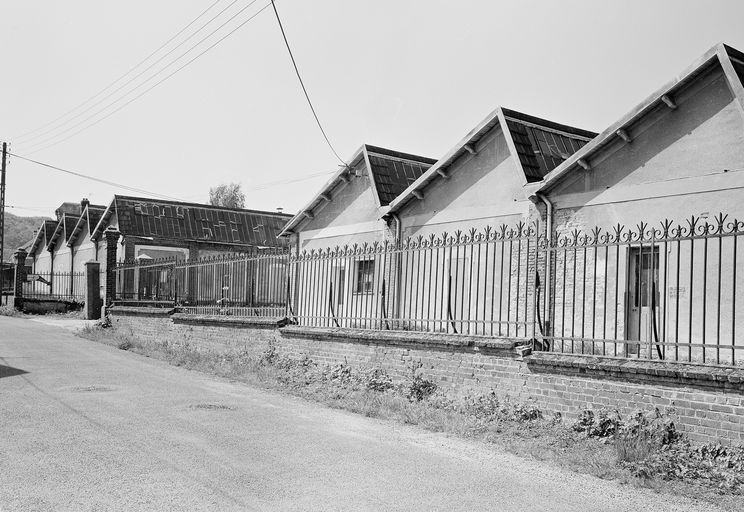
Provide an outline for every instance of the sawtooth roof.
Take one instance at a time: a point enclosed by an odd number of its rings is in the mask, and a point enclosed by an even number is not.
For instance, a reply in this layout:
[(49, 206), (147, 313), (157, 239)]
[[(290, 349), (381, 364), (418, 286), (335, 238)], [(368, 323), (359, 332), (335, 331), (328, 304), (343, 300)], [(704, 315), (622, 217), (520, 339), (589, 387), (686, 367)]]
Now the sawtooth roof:
[(346, 167), (339, 170), (319, 191), (304, 208), (287, 223), (280, 235), (285, 235), (302, 223), (304, 219), (331, 198), (335, 191), (346, 182), (349, 173), (354, 169), (362, 167), (368, 170), (371, 184), (380, 207), (387, 207), (399, 194), (405, 190), (433, 165), (438, 160), (417, 155), (392, 150), (372, 145), (364, 144), (353, 155)]
[(428, 169), (413, 183), (390, 203), (385, 215), (398, 211), (435, 180), (442, 179), (442, 174), (447, 175), (450, 167), (458, 158), (474, 152), (477, 144), (492, 130), (498, 126), (503, 130), (508, 143), (514, 142), (512, 152), (523, 172), (525, 183), (539, 181), (553, 169), (595, 137), (597, 133), (558, 123), (502, 107), (498, 107), (462, 139), (443, 157)]
[(254, 210), (236, 209), (200, 204), (116, 195), (101, 217), (91, 235), (94, 240), (99, 237), (112, 215), (116, 215), (118, 222), (118, 230), (125, 236), (170, 240), (206, 242), (237, 245), (273, 247), (286, 245), (286, 241), (277, 239), (277, 236), (291, 215), (287, 214)]
[(674, 97), (679, 92), (715, 66), (720, 66), (736, 100), (744, 112), (744, 53), (722, 43), (715, 46), (679, 75), (656, 91), (574, 154), (564, 162), (546, 175), (542, 183), (534, 192), (547, 193), (578, 167), (591, 166), (592, 158), (599, 154), (619, 139), (627, 138), (632, 141), (634, 124), (657, 108), (676, 108)]
[(34, 254), (39, 247), (47, 247), (47, 241), (50, 240), (57, 226), (58, 221), (52, 220), (44, 220), (37, 232), (28, 250), (29, 254)]
[(85, 233), (86, 236), (90, 236), (101, 217), (106, 209), (106, 206), (89, 204), (85, 206), (75, 226), (71, 235), (67, 241), (68, 245), (72, 245), (79, 236), (84, 233), (83, 228), (87, 225), (87, 229)]

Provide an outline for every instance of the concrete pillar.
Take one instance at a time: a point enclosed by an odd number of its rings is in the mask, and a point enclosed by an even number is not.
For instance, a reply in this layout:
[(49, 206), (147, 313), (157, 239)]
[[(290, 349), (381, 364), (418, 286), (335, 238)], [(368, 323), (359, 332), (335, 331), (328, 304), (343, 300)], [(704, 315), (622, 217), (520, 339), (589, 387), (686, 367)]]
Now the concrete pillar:
[(85, 280), (86, 284), (85, 291), (85, 318), (89, 320), (95, 320), (100, 319), (101, 315), (100, 278), (100, 263), (96, 261), (92, 260), (85, 263)]
[(117, 246), (121, 233), (116, 229), (109, 226), (104, 232), (106, 243), (106, 267), (105, 304), (107, 308), (113, 303), (116, 297), (116, 276), (115, 269), (117, 262)]
[(25, 262), (28, 252), (21, 248), (19, 248), (14, 254), (15, 271), (14, 282), (14, 308), (20, 310), (23, 308), (23, 285), (26, 281), (26, 271)]

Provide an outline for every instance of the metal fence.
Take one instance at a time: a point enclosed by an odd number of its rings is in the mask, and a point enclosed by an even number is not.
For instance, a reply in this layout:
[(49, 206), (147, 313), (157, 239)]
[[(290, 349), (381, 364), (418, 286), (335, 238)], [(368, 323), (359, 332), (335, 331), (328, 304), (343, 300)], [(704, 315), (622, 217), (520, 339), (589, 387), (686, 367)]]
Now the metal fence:
[(744, 344), (736, 339), (744, 327), (741, 301), (737, 302), (737, 294), (744, 286), (744, 277), (738, 269), (744, 261), (738, 247), (740, 238), (744, 233), (744, 223), (720, 215), (711, 220), (693, 217), (681, 225), (665, 220), (655, 227), (642, 223), (631, 229), (619, 225), (610, 231), (593, 230), (589, 233), (574, 232), (558, 238), (545, 247), (545, 264), (551, 269), (550, 300), (542, 304), (542, 317), (547, 320), (546, 345), (556, 351), (732, 365), (744, 363)]
[(24, 299), (53, 300), (83, 303), (85, 300), (86, 277), (84, 272), (42, 272), (40, 273), (29, 273), (25, 281), (22, 286), (22, 290)]
[(538, 238), (534, 227), (521, 224), (513, 228), (490, 229), (409, 239), (399, 244), (377, 243), (306, 252), (293, 259), (293, 273), (296, 283), (297, 320), (300, 325), (424, 331), (532, 339), (536, 330), (534, 300), (531, 289), (535, 280), (534, 256)]
[(546, 237), (536, 225), (522, 224), (410, 239), (401, 242), (362, 244), (305, 252), (290, 257), (286, 252), (226, 257), (188, 262), (154, 262), (119, 265), (116, 270), (119, 297), (125, 300), (160, 301), (181, 305), (183, 312), (256, 316), (288, 316), (299, 325), (451, 333), (531, 341), (536, 350), (733, 365), (744, 364), (744, 343), (737, 340), (744, 316), (737, 294), (744, 285), (744, 277), (738, 269), (744, 259), (738, 247), (744, 224), (721, 215), (713, 219), (692, 218), (679, 225), (666, 220), (654, 227), (642, 223), (632, 229), (619, 225), (610, 230), (577, 231)]
[(117, 287), (116, 296), (119, 301), (158, 304), (177, 305), (182, 312), (195, 314), (252, 316), (263, 317), (282, 317), (287, 315), (287, 270), (289, 255), (285, 250), (262, 250), (256, 253), (218, 256), (190, 261), (178, 260), (148, 260), (122, 263), (115, 268)]

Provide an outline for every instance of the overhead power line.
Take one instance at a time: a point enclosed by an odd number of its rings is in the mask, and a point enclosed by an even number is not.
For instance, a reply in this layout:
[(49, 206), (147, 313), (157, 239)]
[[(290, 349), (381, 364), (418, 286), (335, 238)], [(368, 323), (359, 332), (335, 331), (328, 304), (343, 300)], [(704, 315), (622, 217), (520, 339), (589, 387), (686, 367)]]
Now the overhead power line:
[(216, 0), (195, 18), (160, 46), (122, 75), (92, 96), (68, 111), (62, 114), (58, 117), (49, 122), (34, 129), (24, 133), (14, 138), (14, 140), (21, 140), (32, 134), (36, 133), (45, 128), (56, 123), (78, 109), (85, 105), (115, 85), (134, 71), (150, 59), (178, 37), (201, 18), (217, 4), (222, 0)]
[(326, 142), (333, 153), (340, 162), (346, 167), (346, 163), (339, 155), (331, 143), (319, 119), (315, 109), (312, 103), (299, 71), (294, 57), (287, 39), (282, 23), (275, 5), (274, 0), (271, 0), (271, 4), (275, 13), (284, 41), (292, 62), (295, 71), (298, 78), (304, 94), (317, 124)]
[(86, 174), (66, 169), (22, 156), (14, 153), (8, 152), (9, 155), (31, 163), (64, 173), (93, 181), (137, 193), (146, 194), (164, 199), (185, 202), (181, 199), (139, 188), (133, 187), (119, 183), (99, 178)]
[[(61, 132), (36, 143), (32, 144), (30, 155), (61, 143), (94, 126), (121, 110), (183, 69), (212, 49), (268, 8), (270, 4), (266, 5), (250, 16), (194, 57), (139, 94), (97, 120), (75, 131), (69, 135), (48, 145), (44, 145), (65, 134), (101, 114), (124, 99), (130, 94), (148, 83), (188, 54), (254, 4), (258, 0), (253, 0), (210, 33), (173, 60), (138, 85), (126, 92), (120, 97), (110, 102), (79, 122), (66, 128)], [(41, 145), (45, 146), (33, 148)]]

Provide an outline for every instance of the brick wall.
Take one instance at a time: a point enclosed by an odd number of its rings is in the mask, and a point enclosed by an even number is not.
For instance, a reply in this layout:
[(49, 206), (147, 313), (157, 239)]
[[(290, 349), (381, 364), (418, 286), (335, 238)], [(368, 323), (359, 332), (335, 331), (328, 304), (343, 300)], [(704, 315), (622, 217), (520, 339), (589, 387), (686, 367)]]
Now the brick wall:
[(538, 353), (522, 358), (516, 342), (478, 337), (404, 332), (306, 328), (291, 326), (278, 329), (275, 323), (256, 325), (249, 319), (217, 317), (190, 317), (178, 314), (171, 318), (165, 310), (144, 311), (124, 308), (112, 311), (112, 322), (115, 328), (147, 341), (189, 345), (198, 349), (220, 351), (243, 350), (258, 355), (272, 344), (278, 352), (296, 358), (307, 357), (319, 363), (334, 364), (345, 362), (355, 367), (382, 367), (395, 378), (402, 379), (410, 374), (410, 366), (422, 363), (422, 373), (453, 394), (494, 389), (500, 396), (522, 401), (532, 400), (546, 414), (558, 412), (570, 420), (584, 409), (617, 409), (624, 417), (635, 409), (652, 410), (656, 408), (672, 415), (680, 428), (696, 441), (744, 442), (744, 370), (696, 365), (548, 353)]

